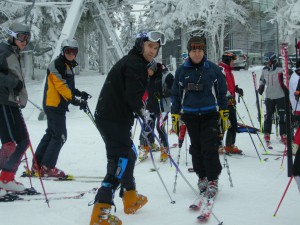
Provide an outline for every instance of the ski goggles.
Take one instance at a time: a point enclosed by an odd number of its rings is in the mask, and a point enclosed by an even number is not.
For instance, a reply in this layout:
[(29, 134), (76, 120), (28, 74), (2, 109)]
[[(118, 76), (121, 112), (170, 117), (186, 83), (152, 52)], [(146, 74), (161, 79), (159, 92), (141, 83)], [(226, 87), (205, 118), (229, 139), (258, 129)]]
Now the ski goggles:
[(29, 42), (31, 38), (31, 37), (30, 33), (26, 32), (20, 32), (20, 33), (12, 31), (13, 30), (8, 30), (9, 35), (13, 36), (15, 38), (21, 42), (25, 42), (25, 41)]
[(70, 55), (70, 54), (77, 55), (78, 53), (78, 48), (72, 48), (68, 47), (64, 49), (64, 53)]
[(165, 45), (166, 43), (166, 39), (164, 33), (157, 31), (152, 31), (145, 33), (141, 33), (137, 34), (137, 38), (148, 38), (148, 40), (154, 42), (158, 42), (159, 40), (160, 45)]

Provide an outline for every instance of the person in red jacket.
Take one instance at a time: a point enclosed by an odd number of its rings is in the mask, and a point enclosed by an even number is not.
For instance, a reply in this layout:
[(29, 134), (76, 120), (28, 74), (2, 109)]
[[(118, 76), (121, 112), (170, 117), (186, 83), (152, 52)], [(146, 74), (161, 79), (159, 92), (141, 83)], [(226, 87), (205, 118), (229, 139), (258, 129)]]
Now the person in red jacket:
[(230, 52), (225, 52), (222, 56), (222, 60), (219, 64), (219, 65), (223, 70), (223, 72), (226, 78), (227, 88), (228, 107), (229, 111), (229, 118), (231, 125), (230, 129), (229, 127), (226, 137), (225, 144), (224, 150), (225, 148), (226, 153), (237, 154), (241, 154), (242, 152), (235, 144), (236, 139), (237, 127), (236, 106), (235, 93), (237, 93), (241, 96), (243, 96), (243, 89), (239, 88), (235, 83), (234, 74), (233, 76), (232, 70), (234, 62), (237, 58), (235, 54)]

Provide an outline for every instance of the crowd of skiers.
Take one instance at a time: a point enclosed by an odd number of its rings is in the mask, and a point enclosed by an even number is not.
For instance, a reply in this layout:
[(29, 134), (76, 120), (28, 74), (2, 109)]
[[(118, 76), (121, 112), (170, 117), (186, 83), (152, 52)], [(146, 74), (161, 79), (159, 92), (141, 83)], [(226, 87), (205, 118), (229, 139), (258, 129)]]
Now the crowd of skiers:
[[(189, 39), (187, 45), (187, 53), (182, 56), (183, 62), (173, 76), (165, 65), (154, 60), (160, 49), (166, 42), (165, 34), (158, 31), (139, 32), (131, 50), (111, 68), (100, 93), (95, 112), (95, 123), (105, 143), (107, 160), (107, 170), (103, 181), (95, 197), (90, 225), (121, 225), (123, 221), (110, 213), (114, 202), (115, 193), (120, 186), (120, 196), (123, 200), (125, 214), (133, 214), (147, 203), (147, 197), (137, 192), (134, 170), (137, 159), (141, 161), (147, 159), (150, 150), (160, 151), (160, 162), (165, 162), (169, 157), (168, 131), (165, 126), (168, 119), (168, 113), (171, 113), (173, 131), (178, 135), (183, 124), (186, 126), (191, 143), (189, 150), (192, 160), (193, 169), (196, 173), (199, 193), (205, 195), (208, 200), (214, 198), (218, 191), (218, 179), (222, 169), (218, 154), (242, 154), (241, 150), (235, 145), (237, 126), (236, 96), (243, 98), (243, 89), (236, 85), (232, 69), (237, 56), (231, 52), (224, 52), (218, 66), (205, 57), (206, 43), (204, 37), (194, 36)], [(22, 192), (26, 187), (15, 180), (16, 171), (25, 152), (31, 145), (22, 111), (28, 99), (20, 57), (20, 53), (30, 41), (30, 28), (20, 23), (14, 23), (9, 27), (8, 40), (0, 44), (0, 134), (2, 145), (0, 152), (0, 197), (5, 195), (7, 191)], [(51, 177), (66, 177), (65, 172), (57, 168), (56, 164), (61, 148), (67, 139), (66, 114), (70, 103), (85, 111), (87, 107), (87, 101), (91, 96), (86, 92), (75, 89), (74, 68), (78, 64), (75, 60), (79, 49), (77, 41), (73, 39), (65, 39), (61, 45), (61, 52), (48, 66), (43, 102), (43, 108), (47, 116), (47, 129), (38, 146), (28, 173)], [(272, 118), (276, 110), (278, 114), (281, 140), (285, 145), (287, 141), (285, 115), (284, 96), (277, 73), (282, 73), (282, 69), (278, 67), (276, 54), (270, 51), (264, 55), (264, 63), (258, 91), (261, 96), (265, 90), (266, 115), (263, 126), (264, 138), (268, 146), (271, 142)], [(300, 120), (300, 108), (298, 104), (300, 93), (300, 62), (297, 62), (295, 71), (290, 80), (290, 99), (296, 119)], [(137, 153), (132, 140), (132, 129), (135, 120), (141, 125), (139, 153)], [(300, 183), (300, 151), (295, 151), (296, 156), (293, 170), (296, 181)], [(298, 128), (294, 140), (296, 150), (300, 144), (300, 128)], [(159, 135), (158, 140), (160, 146), (155, 146), (154, 130), (155, 124)], [(227, 134), (224, 147), (220, 139), (227, 130)]]

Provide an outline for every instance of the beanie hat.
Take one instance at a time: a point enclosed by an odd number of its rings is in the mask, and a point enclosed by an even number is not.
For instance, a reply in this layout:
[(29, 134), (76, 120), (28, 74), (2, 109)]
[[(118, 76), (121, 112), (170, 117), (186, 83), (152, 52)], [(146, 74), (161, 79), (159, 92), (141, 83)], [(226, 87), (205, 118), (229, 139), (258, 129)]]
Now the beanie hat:
[(189, 51), (197, 49), (204, 50), (205, 50), (205, 38), (197, 36), (193, 36), (195, 37), (191, 37), (188, 42), (187, 47), (188, 52), (191, 52)]

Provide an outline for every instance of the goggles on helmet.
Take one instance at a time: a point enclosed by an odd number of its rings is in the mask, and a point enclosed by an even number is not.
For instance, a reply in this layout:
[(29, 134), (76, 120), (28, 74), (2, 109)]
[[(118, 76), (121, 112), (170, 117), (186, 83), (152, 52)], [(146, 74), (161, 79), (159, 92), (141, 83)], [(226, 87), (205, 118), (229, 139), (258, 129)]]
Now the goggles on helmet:
[(8, 30), (9, 35), (13, 36), (15, 38), (21, 42), (25, 42), (25, 41), (29, 42), (31, 37), (30, 33), (26, 32), (20, 32), (20, 33), (12, 31), (13, 30)]
[(137, 38), (146, 38), (146, 37), (150, 40), (148, 41), (157, 42), (159, 41), (161, 46), (166, 44), (166, 39), (164, 33), (157, 31), (151, 31), (147, 33), (139, 33), (137, 36)]
[(78, 53), (78, 48), (75, 48), (67, 47), (64, 49), (64, 53), (69, 55), (70, 54), (77, 55)]

